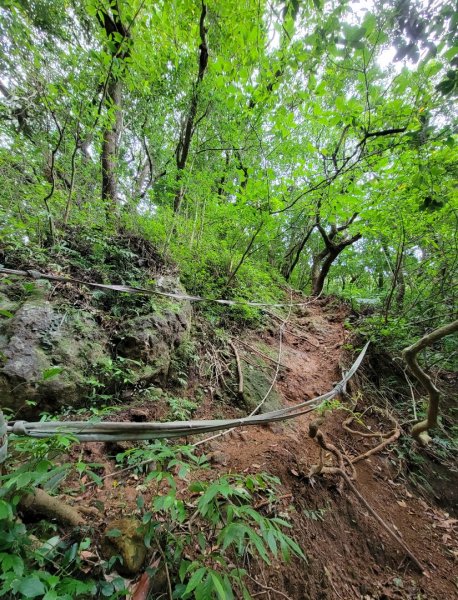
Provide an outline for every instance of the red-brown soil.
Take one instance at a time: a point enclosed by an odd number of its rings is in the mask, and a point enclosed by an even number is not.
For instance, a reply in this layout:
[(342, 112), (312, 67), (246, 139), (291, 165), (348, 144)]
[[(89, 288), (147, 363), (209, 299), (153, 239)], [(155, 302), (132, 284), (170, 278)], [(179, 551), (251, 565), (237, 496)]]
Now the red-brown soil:
[[(293, 524), (292, 534), (307, 555), (308, 561), (294, 559), (288, 564), (278, 561), (268, 567), (257, 562), (250, 563), (251, 580), (249, 585), (253, 596), (267, 599), (314, 600), (390, 599), (443, 600), (458, 597), (456, 520), (440, 509), (428, 504), (407, 487), (388, 448), (357, 464), (355, 484), (358, 490), (388, 525), (393, 528), (425, 567), (425, 574), (420, 574), (402, 548), (374, 519), (346, 485), (335, 475), (308, 477), (311, 467), (317, 463), (319, 452), (316, 442), (309, 437), (309, 424), (317, 415), (311, 413), (295, 420), (266, 427), (239, 429), (206, 444), (203, 449), (213, 458), (210, 478), (229, 472), (254, 473), (264, 471), (280, 478), (282, 499), (275, 510), (287, 512)], [(299, 402), (330, 390), (342, 375), (343, 346), (349, 334), (344, 327), (346, 309), (334, 302), (322, 300), (297, 311), (290, 318), (284, 332), (281, 362), (289, 368), (282, 369), (275, 385), (286, 405)], [(103, 490), (89, 490), (84, 496), (87, 501), (98, 499), (104, 503), (106, 515), (128, 514), (134, 504), (139, 482), (128, 475), (113, 487), (113, 479), (108, 479)], [(346, 410), (333, 410), (321, 427), (330, 442), (347, 455), (354, 456), (364, 452), (381, 441), (355, 436), (343, 430), (342, 423), (349, 415)], [(279, 343), (278, 328), (273, 327), (263, 334), (248, 332), (243, 340), (276, 358)], [(362, 420), (374, 430), (389, 430), (390, 424), (376, 413), (368, 413)], [(107, 468), (113, 470), (112, 462), (103, 460), (101, 444), (86, 444), (86, 457), (105, 462)], [(358, 410), (363, 412), (371, 403), (364, 397), (359, 399)], [(203, 413), (196, 416), (211, 417), (211, 404), (205, 401)], [(239, 346), (240, 356), (249, 358), (248, 349)]]

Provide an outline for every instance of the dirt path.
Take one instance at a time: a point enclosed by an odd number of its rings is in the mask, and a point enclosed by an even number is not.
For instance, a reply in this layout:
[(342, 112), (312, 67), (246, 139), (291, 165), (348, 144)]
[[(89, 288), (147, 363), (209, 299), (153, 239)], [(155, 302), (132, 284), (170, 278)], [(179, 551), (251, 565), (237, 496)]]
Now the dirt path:
[[(402, 483), (396, 481), (396, 470), (387, 451), (358, 464), (356, 483), (358, 489), (385, 521), (397, 532), (426, 567), (428, 573), (420, 575), (399, 546), (375, 521), (346, 487), (339, 493), (336, 477), (327, 476), (310, 479), (306, 476), (318, 459), (317, 445), (308, 436), (308, 425), (315, 416), (311, 413), (293, 421), (261, 428), (238, 430), (207, 445), (214, 457), (214, 468), (223, 472), (253, 472), (266, 471), (278, 477), (282, 481), (284, 510), (288, 510), (294, 525), (293, 532), (308, 557), (308, 564), (294, 560), (290, 565), (254, 566), (258, 580), (264, 587), (253, 584), (252, 593), (263, 592), (264, 597), (274, 599), (282, 597), (274, 590), (279, 590), (292, 599), (364, 599), (413, 598), (417, 600), (446, 599), (457, 597), (458, 581), (454, 575), (454, 560), (457, 556), (456, 521), (440, 510), (427, 505), (423, 500), (412, 495)], [(342, 348), (347, 335), (343, 325), (346, 315), (342, 307), (323, 302), (308, 307), (290, 319), (284, 334), (281, 361), (289, 369), (282, 369), (276, 387), (285, 405), (301, 402), (330, 390), (341, 377)], [(380, 441), (364, 441), (343, 431), (341, 423), (349, 414), (337, 409), (327, 418), (323, 428), (327, 436), (337, 447), (351, 455), (362, 453)], [(272, 331), (261, 338), (252, 336), (243, 340), (260, 348), (278, 350), (278, 332)], [(386, 425), (373, 418), (367, 422), (376, 430)], [(366, 407), (360, 403), (359, 410)]]
[[(293, 525), (292, 533), (308, 557), (307, 563), (297, 560), (287, 564), (274, 561), (270, 568), (255, 562), (250, 563), (250, 572), (257, 581), (250, 584), (253, 596), (273, 600), (285, 598), (292, 600), (385, 600), (389, 599), (446, 600), (457, 597), (458, 581), (454, 572), (458, 551), (455, 519), (410, 493), (398, 475), (398, 467), (388, 450), (358, 464), (356, 470), (356, 486), (370, 504), (401, 537), (427, 569), (426, 575), (420, 575), (400, 547), (372, 518), (347, 487), (339, 488), (336, 476), (307, 477), (310, 468), (317, 463), (319, 454), (316, 444), (308, 435), (309, 422), (316, 416), (312, 413), (294, 420), (259, 428), (240, 429), (204, 445), (204, 450), (211, 456), (212, 468), (205, 477), (213, 478), (228, 472), (258, 473), (265, 471), (281, 480), (281, 502), (276, 506), (277, 515), (287, 514)], [(345, 308), (331, 300), (322, 300), (291, 316), (284, 333), (281, 361), (287, 368), (281, 370), (275, 386), (284, 405), (301, 402), (330, 390), (341, 377), (343, 347), (349, 337), (344, 325), (347, 313)], [(90, 489), (81, 499), (87, 502), (97, 500), (103, 504), (106, 517), (128, 514), (136, 504), (138, 477), (129, 474), (118, 482), (113, 478), (105, 481), (104, 489)], [(330, 441), (350, 456), (360, 454), (378, 442), (356, 437), (342, 430), (342, 422), (349, 412), (334, 409), (322, 428)], [(261, 335), (249, 333), (242, 340), (273, 356), (277, 356), (279, 342), (278, 325)], [(115, 468), (101, 444), (86, 444), (85, 459), (105, 462), (107, 473)], [(367, 414), (364, 421), (376, 431), (388, 427), (384, 420)], [(207, 400), (195, 417), (214, 417), (215, 405)], [(144, 405), (145, 418), (151, 421), (164, 415), (155, 414), (158, 406)], [(127, 408), (118, 418), (134, 420), (137, 409)], [(363, 411), (371, 403), (362, 397), (357, 409)], [(240, 344), (240, 355), (250, 360), (250, 352)]]

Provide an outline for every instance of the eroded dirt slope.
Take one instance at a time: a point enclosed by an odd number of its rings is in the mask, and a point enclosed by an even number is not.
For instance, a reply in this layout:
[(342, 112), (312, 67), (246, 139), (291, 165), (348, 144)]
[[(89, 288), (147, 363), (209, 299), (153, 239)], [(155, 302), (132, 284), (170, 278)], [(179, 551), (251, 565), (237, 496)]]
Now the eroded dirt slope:
[[(275, 506), (276, 516), (286, 513), (293, 524), (292, 533), (307, 555), (307, 563), (295, 559), (289, 564), (274, 562), (270, 567), (251, 561), (249, 568), (252, 578), (249, 584), (254, 597), (297, 600), (332, 600), (410, 598), (417, 600), (449, 599), (457, 596), (456, 560), (458, 553), (455, 519), (408, 491), (389, 447), (357, 464), (355, 483), (359, 491), (386, 523), (395, 530), (425, 567), (425, 574), (419, 573), (404, 551), (374, 519), (336, 475), (307, 476), (320, 457), (318, 447), (309, 436), (309, 424), (317, 415), (312, 413), (298, 419), (265, 427), (240, 429), (205, 444), (202, 448), (210, 457), (213, 469), (203, 477), (213, 478), (228, 472), (256, 473), (264, 471), (277, 476), (282, 484), (279, 504)], [(343, 368), (350, 366), (344, 356), (348, 335), (344, 325), (347, 309), (334, 301), (324, 299), (293, 311), (283, 331), (280, 361), (282, 365), (275, 386), (283, 405), (297, 403), (330, 390), (341, 377)], [(133, 512), (139, 490), (145, 495), (145, 489), (138, 477), (130, 473), (105, 480), (103, 489), (90, 488), (79, 500), (88, 503), (103, 503), (106, 519)], [(342, 423), (349, 415), (348, 410), (332, 410), (321, 427), (328, 440), (349, 457), (361, 454), (380, 442), (379, 438), (366, 438), (353, 435), (343, 429)], [(263, 334), (248, 332), (236, 342), (242, 360), (254, 364), (255, 355), (244, 342), (274, 359), (278, 358), (280, 319)], [(353, 401), (358, 400), (357, 410), (363, 414), (361, 431), (387, 431), (392, 426), (383, 415), (369, 411), (370, 401), (351, 389)], [(125, 409), (115, 418), (151, 420), (165, 417), (154, 404)], [(84, 459), (103, 462), (107, 473), (114, 473), (114, 462), (106, 458), (106, 449), (100, 444), (85, 444)], [(206, 399), (194, 418), (221, 417), (222, 407)], [(272, 379), (275, 372), (275, 361), (266, 361), (265, 368)], [(227, 415), (241, 414), (228, 407)]]
[[(379, 599), (390, 598), (441, 599), (457, 597), (456, 560), (458, 547), (454, 520), (447, 513), (429, 505), (408, 491), (390, 459), (389, 448), (356, 465), (356, 487), (387, 524), (396, 531), (426, 568), (426, 573), (421, 575), (400, 547), (374, 519), (345, 485), (340, 489), (339, 478), (331, 475), (308, 477), (311, 467), (318, 462), (319, 451), (315, 442), (308, 436), (309, 424), (317, 415), (311, 413), (293, 421), (262, 428), (239, 430), (209, 444), (217, 459), (215, 467), (222, 471), (266, 471), (279, 477), (284, 487), (284, 509), (291, 508), (295, 536), (308, 556), (308, 565), (296, 560), (290, 565), (257, 566), (257, 579), (264, 587), (252, 585), (253, 593), (264, 591), (265, 597), (280, 598), (279, 590), (292, 599)], [(281, 369), (276, 388), (286, 405), (299, 402), (326, 392), (341, 378), (342, 352), (348, 333), (344, 328), (345, 308), (331, 302), (322, 301), (306, 307), (290, 318), (284, 330), (281, 362), (288, 369)], [(336, 410), (326, 417), (322, 429), (329, 440), (350, 457), (363, 453), (379, 443), (380, 439), (369, 439), (351, 435), (342, 428), (342, 422), (349, 416), (345, 410)], [(250, 337), (245, 340), (273, 356), (278, 352), (278, 332), (273, 329), (261, 338)], [(382, 417), (368, 413), (365, 422), (372, 431), (387, 431), (391, 425)], [(356, 410), (363, 412), (369, 404), (361, 397)], [(240, 348), (243, 357), (248, 349)]]

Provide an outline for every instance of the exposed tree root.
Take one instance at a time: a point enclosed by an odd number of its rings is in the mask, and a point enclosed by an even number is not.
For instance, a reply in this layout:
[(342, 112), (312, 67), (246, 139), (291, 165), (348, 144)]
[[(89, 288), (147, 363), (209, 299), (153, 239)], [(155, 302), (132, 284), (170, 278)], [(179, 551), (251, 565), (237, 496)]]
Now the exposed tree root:
[(246, 347), (251, 351), (257, 354), (258, 354), (265, 359), (277, 365), (281, 368), (288, 370), (291, 368), (286, 365), (281, 363), (275, 359), (255, 348), (249, 344), (238, 338), (236, 338), (238, 342), (239, 342)]
[(358, 499), (376, 520), (402, 548), (421, 572), (425, 572), (425, 568), (422, 564), (405, 543), (371, 506), (358, 490), (347, 473), (344, 468), (344, 459), (341, 452), (333, 445), (327, 442), (323, 433), (319, 428), (319, 423), (320, 425), (323, 419), (317, 419), (310, 424), (309, 429), (309, 434), (311, 438), (315, 439), (322, 450), (327, 451), (334, 455), (337, 462), (338, 466), (324, 466), (321, 458), (319, 465), (312, 467), (310, 475), (325, 473), (339, 475), (345, 482)]
[(384, 449), (384, 448), (398, 439), (401, 433), (400, 428), (394, 418), (386, 412), (378, 410), (391, 421), (394, 427), (388, 432), (362, 432), (353, 429), (349, 426), (353, 421), (355, 417), (351, 416), (344, 421), (342, 425), (343, 429), (351, 434), (366, 438), (381, 438), (382, 441), (375, 447), (362, 454), (350, 459), (351, 464), (355, 464)]
[(43, 489), (37, 488), (31, 493), (24, 496), (21, 500), (20, 505), (23, 510), (44, 516), (50, 519), (56, 519), (59, 523), (76, 527), (80, 527), (86, 524), (84, 517), (74, 508), (64, 503), (56, 497), (49, 496)]
[(237, 349), (233, 342), (229, 340), (229, 344), (234, 353), (236, 361), (238, 374), (238, 399), (243, 401), (244, 393), (244, 381), (242, 368), (239, 354)]
[(426, 335), (412, 345), (404, 349), (402, 355), (412, 373), (420, 383), (422, 383), (429, 395), (429, 405), (426, 419), (414, 425), (411, 432), (413, 437), (422, 445), (427, 445), (431, 439), (427, 431), (437, 426), (437, 422), (439, 410), (440, 392), (431, 379), (423, 370), (420, 366), (417, 360), (417, 356), (420, 351), (438, 341), (442, 338), (458, 331), (458, 319)]

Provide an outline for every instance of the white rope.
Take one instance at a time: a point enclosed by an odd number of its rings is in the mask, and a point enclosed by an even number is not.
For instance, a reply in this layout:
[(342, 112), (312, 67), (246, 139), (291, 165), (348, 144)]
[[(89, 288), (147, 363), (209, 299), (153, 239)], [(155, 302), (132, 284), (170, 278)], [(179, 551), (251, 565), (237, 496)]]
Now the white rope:
[(172, 298), (178, 300), (187, 300), (191, 302), (211, 302), (223, 305), (231, 306), (240, 305), (258, 307), (258, 308), (269, 307), (303, 306), (315, 301), (315, 299), (311, 301), (295, 303), (270, 303), (238, 300), (216, 299), (171, 292), (165, 292), (155, 288), (143, 288), (124, 285), (106, 284), (95, 283), (67, 277), (57, 276), (49, 274), (44, 274), (34, 270), (23, 271), (0, 267), (0, 273), (32, 278), (33, 279), (46, 279), (52, 281), (82, 285), (98, 289), (115, 291), (125, 293), (130, 293), (150, 295), (157, 295)]
[(236, 427), (257, 426), (294, 418), (314, 410), (317, 404), (335, 397), (343, 392), (348, 381), (360, 366), (369, 345), (368, 341), (353, 365), (340, 382), (330, 391), (313, 399), (288, 407), (269, 412), (261, 415), (252, 415), (238, 419), (207, 420), (139, 423), (121, 422), (103, 422), (97, 423), (81, 421), (50, 421), (34, 422), (18, 421), (6, 426), (6, 432), (20, 436), (27, 436), (37, 438), (44, 438), (60, 434), (72, 435), (81, 441), (103, 441), (142, 440), (183, 437), (216, 431), (226, 430)]

